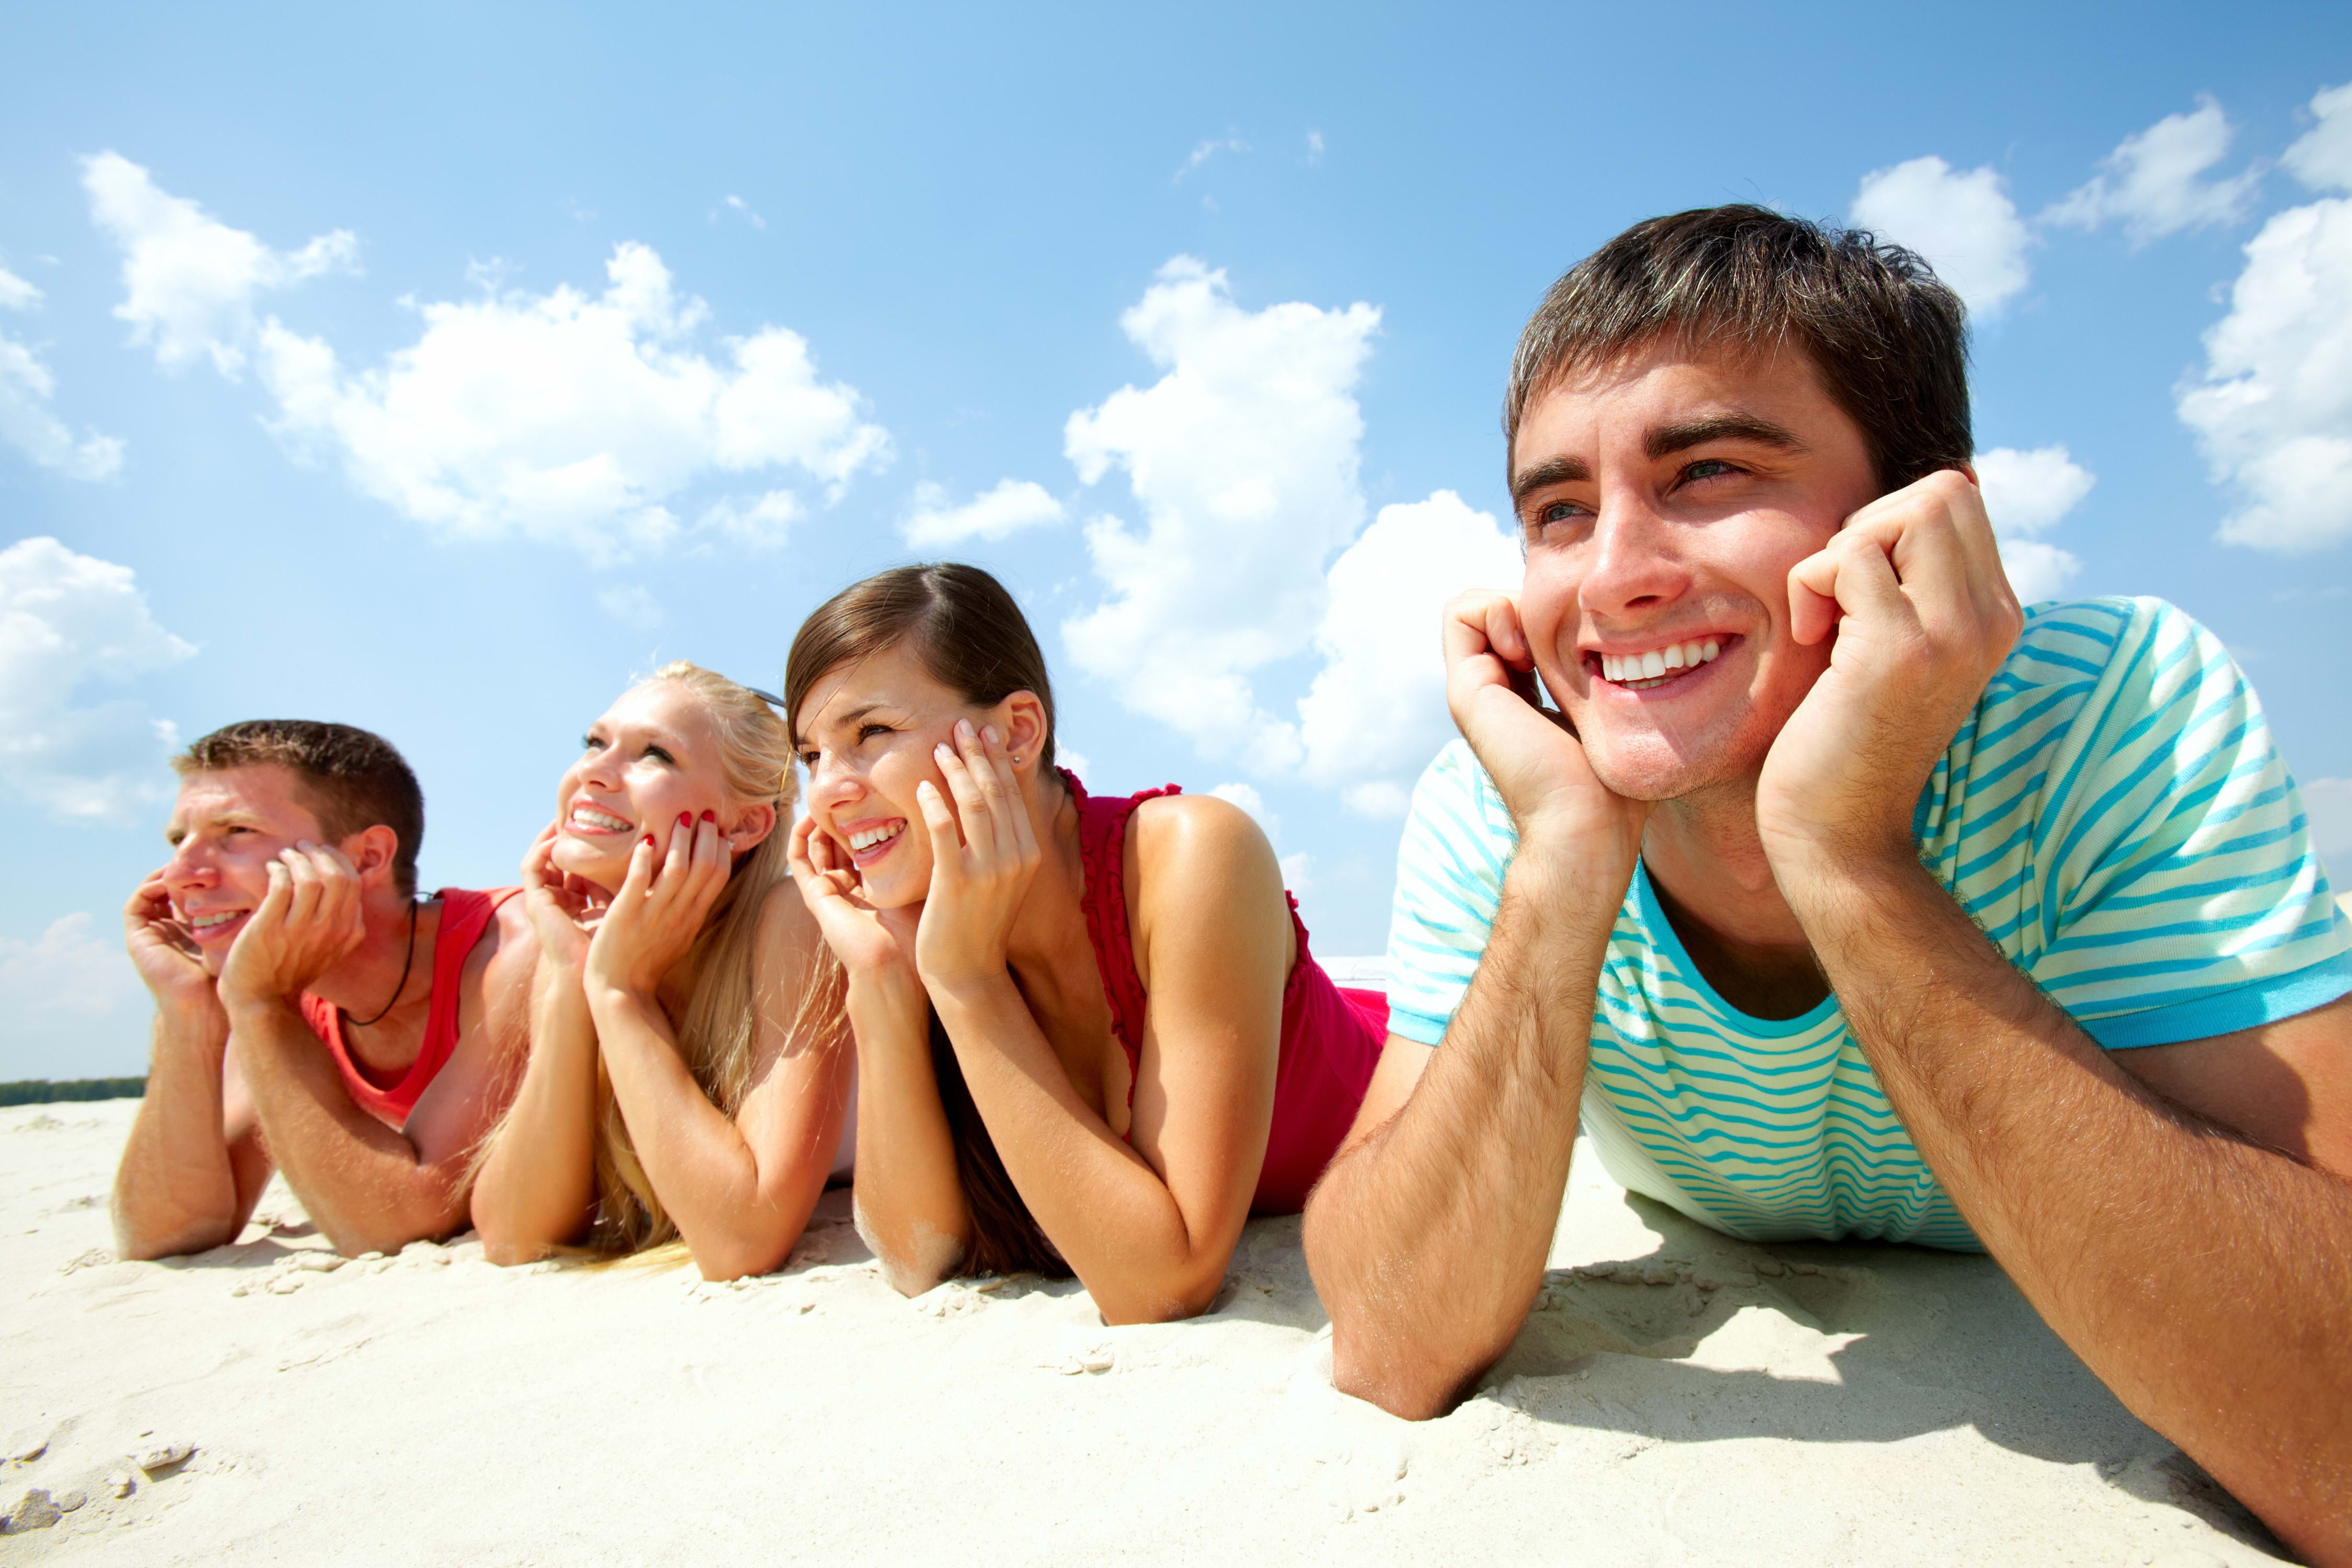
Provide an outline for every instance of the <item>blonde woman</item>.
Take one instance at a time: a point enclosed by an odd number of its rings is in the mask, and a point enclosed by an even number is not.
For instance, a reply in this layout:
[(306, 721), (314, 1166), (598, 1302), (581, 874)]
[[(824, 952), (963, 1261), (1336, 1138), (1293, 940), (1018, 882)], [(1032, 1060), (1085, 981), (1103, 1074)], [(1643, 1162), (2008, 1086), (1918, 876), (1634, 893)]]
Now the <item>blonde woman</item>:
[(471, 1215), (493, 1262), (525, 1263), (570, 1244), (621, 1254), (681, 1239), (706, 1279), (724, 1279), (772, 1270), (785, 1259), (839, 1159), (855, 1060), (839, 1024), (838, 972), (788, 873), (786, 842), (795, 784), (788, 728), (759, 693), (683, 660), (625, 693), (589, 730), (560, 787), (556, 816), (523, 862), (524, 900), (543, 953), (532, 1000), (530, 1055), (511, 1110), (485, 1152)]

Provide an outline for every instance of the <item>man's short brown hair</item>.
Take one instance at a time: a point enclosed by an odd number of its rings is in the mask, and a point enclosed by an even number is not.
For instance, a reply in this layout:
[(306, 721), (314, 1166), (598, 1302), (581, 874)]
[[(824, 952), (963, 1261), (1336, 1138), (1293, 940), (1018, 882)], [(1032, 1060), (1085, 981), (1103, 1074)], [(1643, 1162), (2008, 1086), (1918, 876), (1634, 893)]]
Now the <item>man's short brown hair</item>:
[(229, 724), (194, 741), (171, 763), (180, 775), (260, 765), (282, 766), (295, 774), (326, 838), (336, 843), (375, 825), (390, 826), (398, 838), (393, 866), (394, 881), (404, 894), (414, 896), (416, 883), (416, 860), (424, 829), (424, 801), (415, 773), (394, 746), (374, 733), (340, 723), (294, 720), (256, 720)]
[(1805, 351), (1829, 395), (1863, 431), (1882, 493), (1970, 460), (1973, 451), (1968, 389), (1965, 307), (1918, 255), (1863, 232), (1818, 224), (1746, 204), (1654, 217), (1627, 229), (1574, 267), (1554, 285), (1525, 329), (1515, 354), (1506, 405), (1507, 465), (1528, 405), (1572, 372), (1602, 364), (1665, 333), (1680, 334), (1690, 345), (1765, 354), (1791, 345)]

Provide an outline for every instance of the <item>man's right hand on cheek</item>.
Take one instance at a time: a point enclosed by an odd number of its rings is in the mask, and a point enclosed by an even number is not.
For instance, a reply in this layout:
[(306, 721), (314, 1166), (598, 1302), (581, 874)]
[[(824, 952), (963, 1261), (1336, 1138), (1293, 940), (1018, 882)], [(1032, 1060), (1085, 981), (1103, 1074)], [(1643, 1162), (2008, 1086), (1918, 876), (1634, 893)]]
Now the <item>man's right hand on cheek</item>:
[(220, 1006), (214, 979), (205, 969), (201, 953), (173, 906), (160, 871), (144, 879), (124, 908), (125, 944), (138, 973), (162, 1009), (167, 1012), (216, 1011)]
[(1649, 807), (1614, 794), (1594, 774), (1581, 742), (1561, 716), (1538, 705), (1532, 648), (1525, 633), (1516, 595), (1495, 590), (1473, 590), (1450, 600), (1443, 621), (1449, 705), (1455, 723), (1501, 794), (1524, 842), (1532, 836), (1562, 837), (1624, 857), (1628, 876)]
[(364, 929), (359, 877), (336, 849), (305, 843), (285, 851), (268, 866), (269, 891), (233, 943), (218, 981), (221, 1003), (230, 1010), (289, 1003), (362, 943)]

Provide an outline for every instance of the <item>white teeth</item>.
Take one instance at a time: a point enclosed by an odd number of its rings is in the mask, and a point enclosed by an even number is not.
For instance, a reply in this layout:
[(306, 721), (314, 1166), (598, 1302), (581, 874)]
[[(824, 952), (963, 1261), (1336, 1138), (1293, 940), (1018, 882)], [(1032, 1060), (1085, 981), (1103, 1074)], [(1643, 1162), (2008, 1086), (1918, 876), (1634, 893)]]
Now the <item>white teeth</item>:
[(580, 806), (574, 809), (572, 819), (574, 825), (604, 831), (616, 832), (628, 832), (633, 826), (625, 820), (591, 807)]
[(192, 930), (208, 930), (228, 922), (237, 918), (237, 912), (208, 916), (194, 917), (189, 922)]
[(848, 841), (853, 851), (858, 851), (893, 837), (902, 830), (904, 823), (866, 829), (851, 835)]
[(1721, 650), (1720, 639), (1709, 638), (1703, 641), (1694, 641), (1637, 654), (1598, 656), (1604, 680), (1623, 684), (1657, 679), (1673, 672), (1693, 669), (1719, 657)]

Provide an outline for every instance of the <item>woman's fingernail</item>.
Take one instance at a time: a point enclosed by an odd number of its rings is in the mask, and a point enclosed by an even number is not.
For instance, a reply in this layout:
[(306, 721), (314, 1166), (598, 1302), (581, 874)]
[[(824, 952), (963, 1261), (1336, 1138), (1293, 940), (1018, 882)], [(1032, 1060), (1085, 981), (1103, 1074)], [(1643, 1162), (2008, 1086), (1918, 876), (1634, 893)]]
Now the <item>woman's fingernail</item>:
[(692, 821), (692, 816), (690, 812), (681, 812), (677, 823), (682, 826), (691, 826)]
[(701, 815), (701, 821), (705, 823), (715, 823), (715, 812), (706, 809)]
[(645, 836), (643, 842), (646, 846), (650, 847), (654, 845), (656, 841), (654, 836), (649, 834)]
[(974, 732), (973, 728), (968, 720), (959, 720), (957, 725), (957, 731), (960, 737), (968, 740), (973, 738)]
[(982, 735), (988, 744), (992, 746), (998, 744), (1001, 740), (1000, 734), (992, 724), (983, 728)]

